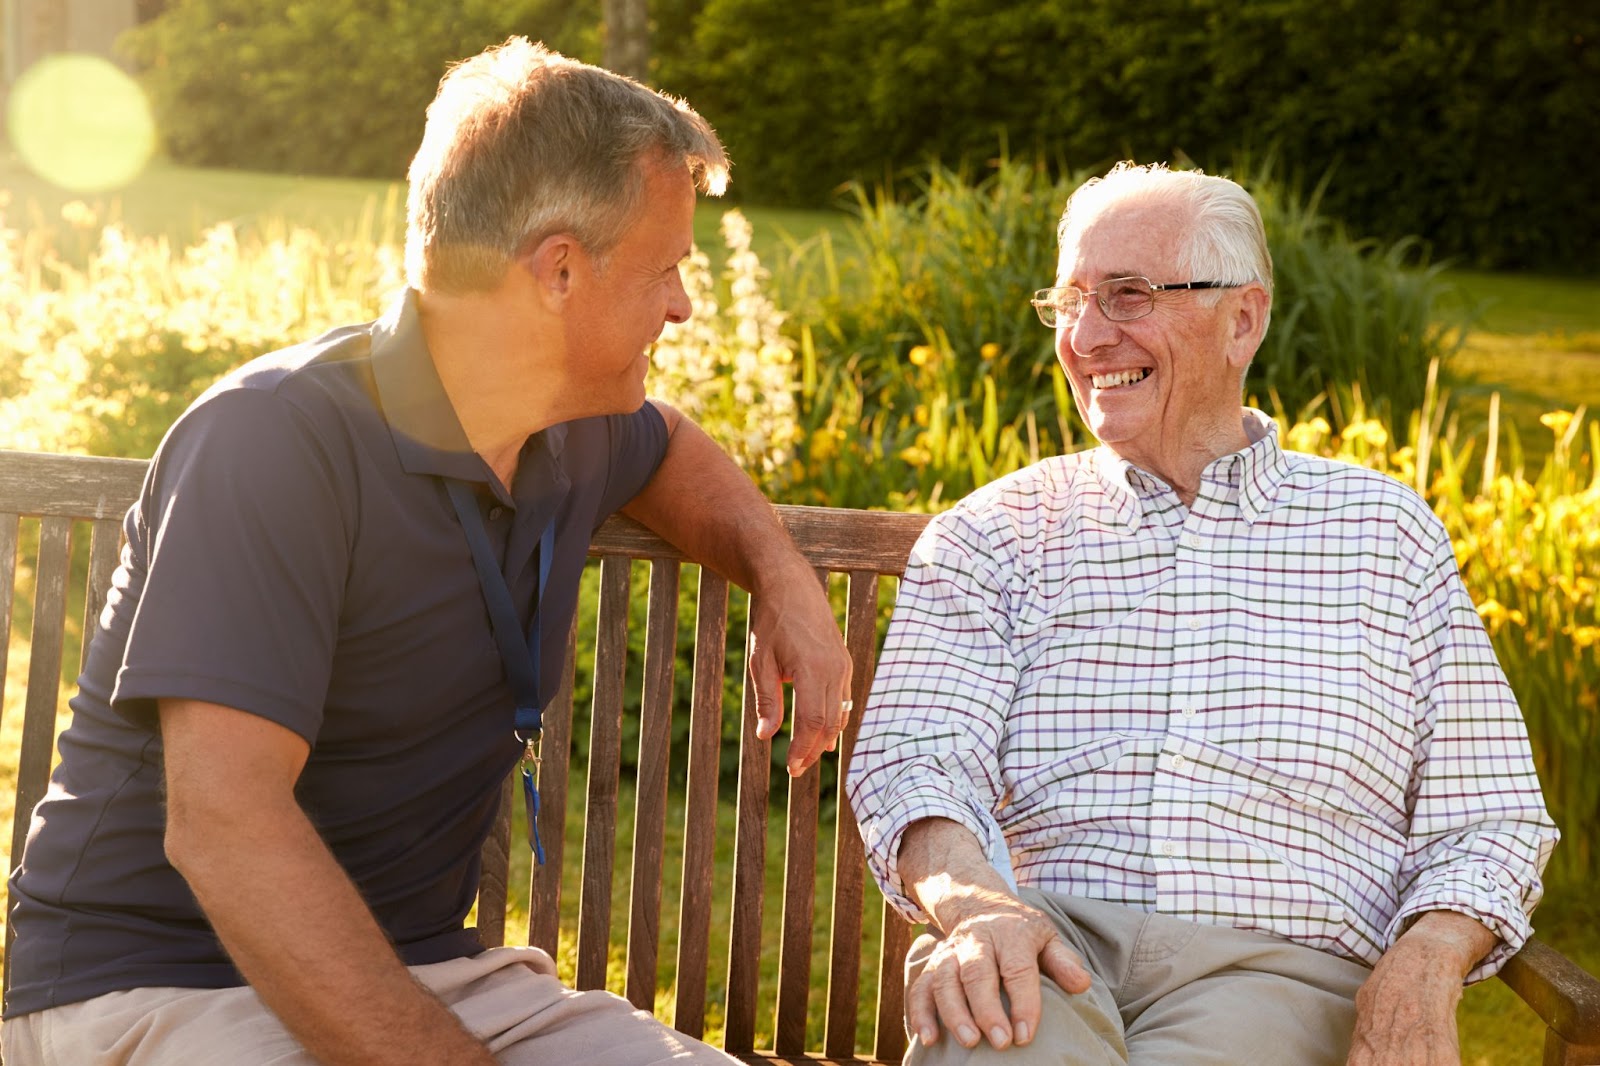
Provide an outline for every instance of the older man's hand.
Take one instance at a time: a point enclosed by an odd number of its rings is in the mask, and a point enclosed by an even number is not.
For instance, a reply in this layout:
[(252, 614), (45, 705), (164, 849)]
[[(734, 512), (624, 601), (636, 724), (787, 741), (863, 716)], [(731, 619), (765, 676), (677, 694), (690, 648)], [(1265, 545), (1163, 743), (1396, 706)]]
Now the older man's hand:
[(823, 588), (811, 569), (801, 566), (781, 578), (764, 577), (752, 621), (749, 675), (755, 692), (758, 736), (767, 740), (780, 729), (784, 713), (783, 682), (792, 682), (794, 690), (794, 722), (787, 763), (789, 774), (799, 777), (815, 763), (824, 750), (833, 750), (848, 718), (845, 701), (850, 698), (852, 664)]
[(1459, 1066), (1460, 1057), (1456, 1017), (1465, 975), (1494, 946), (1495, 936), (1480, 923), (1464, 915), (1447, 912), (1431, 912), (1422, 916), (1382, 957), (1356, 996), (1356, 1020), (1348, 1066)]

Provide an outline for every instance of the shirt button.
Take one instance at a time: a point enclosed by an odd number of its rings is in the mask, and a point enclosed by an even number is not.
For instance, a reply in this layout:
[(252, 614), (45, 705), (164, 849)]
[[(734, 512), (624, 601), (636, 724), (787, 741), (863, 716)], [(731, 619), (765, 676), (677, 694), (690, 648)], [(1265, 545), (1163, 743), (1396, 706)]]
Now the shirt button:
[(1186, 619), (1185, 624), (1189, 630), (1193, 631), (1201, 628), (1202, 622), (1200, 618), (1196, 616), (1191, 616)]
[(1177, 852), (1177, 846), (1175, 842), (1171, 841), (1162, 841), (1159, 848), (1162, 855), (1167, 856), (1174, 856)]
[(1184, 532), (1180, 538), (1183, 545), (1190, 548), (1200, 548), (1203, 543), (1201, 536), (1192, 532)]
[(1171, 756), (1170, 763), (1172, 770), (1178, 770), (1183, 769), (1187, 761), (1183, 755), (1179, 754), (1175, 754)]
[(1187, 718), (1192, 718), (1197, 713), (1195, 707), (1187, 705), (1182, 708), (1183, 715)]
[(490, 508), (488, 514), (488, 518), (492, 521), (498, 521), (505, 515), (505, 508), (496, 504)]

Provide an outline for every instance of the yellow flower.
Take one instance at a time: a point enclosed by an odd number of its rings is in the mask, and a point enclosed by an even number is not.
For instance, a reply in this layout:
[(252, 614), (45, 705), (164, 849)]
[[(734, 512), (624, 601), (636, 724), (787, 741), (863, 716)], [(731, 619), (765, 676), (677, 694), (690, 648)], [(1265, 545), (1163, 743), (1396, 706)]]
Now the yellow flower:
[(924, 367), (934, 360), (935, 356), (934, 350), (930, 346), (924, 345), (918, 345), (911, 348), (908, 357), (911, 363), (918, 367)]
[(1554, 411), (1540, 415), (1540, 422), (1552, 431), (1556, 436), (1560, 436), (1566, 432), (1573, 418), (1573, 412), (1567, 411)]
[(999, 344), (992, 342), (981, 345), (980, 354), (983, 360), (988, 361), (992, 361), (998, 357), (1002, 352)]
[(904, 448), (898, 455), (899, 458), (910, 465), (920, 468), (926, 466), (933, 458), (927, 449), (915, 446)]
[(1580, 626), (1569, 630), (1574, 646), (1580, 649), (1590, 648), (1600, 642), (1600, 626)]
[(913, 413), (913, 422), (920, 427), (926, 427), (929, 422), (929, 410), (927, 404), (917, 404)]
[(1496, 600), (1491, 598), (1478, 605), (1477, 610), (1481, 618), (1486, 622), (1496, 625), (1503, 621), (1507, 615), (1507, 609)]

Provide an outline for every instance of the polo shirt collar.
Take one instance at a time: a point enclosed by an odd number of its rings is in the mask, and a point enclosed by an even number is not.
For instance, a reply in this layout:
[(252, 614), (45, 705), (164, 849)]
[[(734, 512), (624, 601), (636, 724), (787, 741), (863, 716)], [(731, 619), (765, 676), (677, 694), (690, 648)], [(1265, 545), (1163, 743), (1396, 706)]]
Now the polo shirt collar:
[[(1289, 463), (1279, 443), (1277, 422), (1257, 409), (1245, 407), (1243, 417), (1249, 434), (1260, 438), (1246, 448), (1214, 460), (1202, 474), (1202, 481), (1218, 481), (1237, 489), (1241, 513), (1248, 523), (1253, 523), (1271, 510), (1289, 471)], [(1150, 501), (1171, 491), (1170, 486), (1154, 475), (1137, 467), (1105, 446), (1095, 449), (1094, 470), (1116, 515), (1130, 532), (1139, 529)]]
[[(390, 304), (384, 315), (371, 325), (371, 364), (382, 410), (403, 469), (412, 474), (428, 475), (495, 484), (487, 465), (473, 450), (441, 382), (422, 333), (416, 291), (408, 288)], [(524, 447), (523, 458), (542, 444), (552, 459), (560, 458), (568, 428), (561, 423), (535, 435)]]

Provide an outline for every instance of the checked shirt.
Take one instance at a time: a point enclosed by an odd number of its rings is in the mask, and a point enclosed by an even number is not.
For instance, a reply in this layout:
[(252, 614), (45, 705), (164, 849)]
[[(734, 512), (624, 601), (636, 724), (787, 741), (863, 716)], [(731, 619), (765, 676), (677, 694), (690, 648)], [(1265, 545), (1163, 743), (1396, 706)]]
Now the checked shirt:
[(849, 790), (875, 876), (903, 915), (925, 919), (902, 889), (895, 856), (909, 824), (933, 816), (965, 824), (1017, 884), (1276, 935), (1372, 965), (1413, 918), (1435, 908), (1469, 914), (1503, 941), (1468, 978), (1486, 978), (1524, 942), (1556, 832), (1545, 811), (1519, 709), (1461, 580), (1447, 532), (1419, 497), (1396, 480), (1357, 466), (1281, 450), (1272, 420), (1251, 410), (1260, 440), (1209, 465), (1190, 508), (1166, 484), (1104, 449), (1049, 459), (983, 488), (932, 521), (912, 553), (850, 768)]

